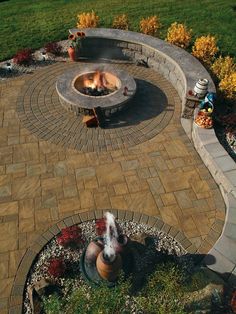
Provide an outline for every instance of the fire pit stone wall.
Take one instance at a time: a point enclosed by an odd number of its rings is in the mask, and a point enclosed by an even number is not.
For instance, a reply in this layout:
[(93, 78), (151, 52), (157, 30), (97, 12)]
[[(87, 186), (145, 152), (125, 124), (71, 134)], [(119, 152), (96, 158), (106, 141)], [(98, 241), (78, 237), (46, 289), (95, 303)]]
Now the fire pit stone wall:
[[(63, 73), (58, 79), (56, 85), (57, 92), (61, 103), (66, 109), (77, 115), (89, 115), (93, 108), (100, 107), (106, 117), (108, 117), (124, 108), (130, 100), (135, 95), (136, 89), (136, 85), (135, 81), (126, 71), (118, 70), (111, 66), (103, 64), (93, 64), (91, 65), (87, 65), (83, 67), (80, 65), (76, 66), (72, 69), (70, 69)], [(79, 87), (78, 80), (89, 73), (96, 73), (98, 69), (103, 73), (110, 74), (111, 77), (116, 78), (117, 84), (117, 89), (108, 95), (100, 96), (87, 95), (81, 92), (81, 88)], [(128, 92), (124, 92), (125, 88), (127, 88)]]

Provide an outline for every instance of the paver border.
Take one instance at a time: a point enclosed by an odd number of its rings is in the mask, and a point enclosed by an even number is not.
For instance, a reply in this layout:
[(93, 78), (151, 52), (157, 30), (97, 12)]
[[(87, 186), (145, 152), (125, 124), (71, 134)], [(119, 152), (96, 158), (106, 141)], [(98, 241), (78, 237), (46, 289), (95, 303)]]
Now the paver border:
[[(65, 218), (59, 221), (41, 234), (27, 250), (22, 258), (17, 270), (10, 297), (9, 314), (21, 314), (23, 305), (23, 295), (28, 273), (32, 264), (37, 256), (43, 248), (55, 235), (59, 234), (62, 229), (73, 225), (92, 220), (102, 218), (108, 209), (96, 210), (79, 213)], [(157, 230), (165, 232), (176, 240), (188, 253), (193, 254), (198, 251), (192, 242), (184, 235), (184, 233), (173, 227), (165, 223), (158, 217), (151, 216), (144, 214), (127, 210), (109, 209), (110, 212), (117, 218), (123, 220), (146, 224), (151, 227), (155, 227)]]

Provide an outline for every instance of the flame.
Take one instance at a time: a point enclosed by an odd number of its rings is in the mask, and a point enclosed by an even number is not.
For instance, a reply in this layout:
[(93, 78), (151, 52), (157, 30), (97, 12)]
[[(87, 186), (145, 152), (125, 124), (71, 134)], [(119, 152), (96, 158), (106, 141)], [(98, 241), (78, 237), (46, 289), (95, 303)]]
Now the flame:
[(92, 75), (86, 75), (84, 78), (84, 82), (83, 80), (84, 87), (92, 88), (93, 89), (97, 89), (107, 87), (107, 82), (104, 73), (100, 72), (101, 71), (97, 71)]

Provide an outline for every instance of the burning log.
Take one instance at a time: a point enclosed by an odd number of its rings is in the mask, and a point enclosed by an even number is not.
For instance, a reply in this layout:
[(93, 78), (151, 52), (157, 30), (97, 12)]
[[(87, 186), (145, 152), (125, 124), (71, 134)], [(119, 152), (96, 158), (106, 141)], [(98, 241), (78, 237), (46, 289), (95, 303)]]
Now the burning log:
[(105, 73), (99, 71), (95, 71), (97, 72), (87, 74), (84, 78), (82, 91), (85, 95), (98, 97), (99, 96), (105, 96), (113, 92), (117, 89), (116, 86), (115, 86), (107, 81)]

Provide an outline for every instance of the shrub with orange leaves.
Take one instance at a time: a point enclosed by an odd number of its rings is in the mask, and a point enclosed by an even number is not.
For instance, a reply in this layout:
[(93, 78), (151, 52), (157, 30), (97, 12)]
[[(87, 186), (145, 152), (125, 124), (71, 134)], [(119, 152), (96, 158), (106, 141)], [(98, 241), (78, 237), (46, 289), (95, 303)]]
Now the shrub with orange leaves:
[(211, 67), (211, 69), (220, 81), (221, 80), (226, 76), (231, 74), (231, 73), (236, 71), (236, 65), (234, 62), (233, 58), (232, 58), (229, 56), (223, 57), (221, 56), (215, 60)]
[(166, 41), (182, 48), (187, 48), (190, 44), (191, 40), (191, 36), (192, 30), (188, 30), (186, 26), (185, 25), (180, 23), (175, 22), (171, 24), (171, 25), (168, 29), (167, 34)]
[(129, 26), (128, 16), (125, 14), (121, 14), (123, 15), (118, 15), (114, 17), (112, 27), (116, 29), (128, 30)]
[(226, 98), (231, 99), (236, 99), (236, 71), (235, 71), (230, 74), (225, 76), (220, 82), (219, 85), (219, 89), (225, 94)]
[(86, 12), (88, 13), (83, 12), (82, 14), (78, 14), (77, 17), (78, 19), (77, 28), (94, 28), (98, 27), (99, 22), (99, 18), (94, 11), (90, 11), (92, 12)]
[(145, 34), (154, 36), (155, 35), (156, 35), (158, 31), (161, 27), (161, 23), (160, 22), (159, 17), (155, 16), (149, 16), (151, 17), (143, 18), (140, 22), (140, 31)]
[(202, 36), (196, 39), (196, 40), (192, 49), (192, 54), (197, 58), (207, 64), (211, 64), (212, 60), (214, 59), (216, 54), (219, 50), (219, 49), (216, 44), (216, 40), (214, 36), (208, 35), (206, 36)]

